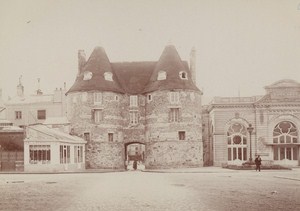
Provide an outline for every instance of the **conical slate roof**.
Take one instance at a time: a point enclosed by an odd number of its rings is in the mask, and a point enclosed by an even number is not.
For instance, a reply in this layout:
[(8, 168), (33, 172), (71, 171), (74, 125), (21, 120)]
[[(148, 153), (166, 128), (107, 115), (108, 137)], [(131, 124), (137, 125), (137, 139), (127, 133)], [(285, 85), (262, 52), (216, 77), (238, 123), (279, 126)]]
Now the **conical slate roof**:
[[(165, 47), (165, 48), (158, 62), (157, 63), (148, 83), (144, 89), (144, 93), (160, 90), (184, 89), (193, 90), (200, 91), (192, 81), (191, 77), (191, 73), (188, 67), (184, 63), (181, 59), (174, 45), (169, 45)], [(160, 71), (166, 71), (166, 80), (157, 80), (158, 75)], [(186, 72), (189, 78), (186, 80), (180, 78), (180, 72), (182, 71)]]
[[(124, 93), (124, 91), (119, 84), (118, 80), (116, 75), (112, 69), (111, 64), (103, 47), (96, 47), (93, 51), (91, 55), (86, 63), (77, 77), (75, 82), (67, 93), (73, 92), (98, 90), (99, 91), (110, 91), (115, 92)], [(113, 81), (105, 80), (104, 75), (105, 72), (109, 72), (113, 74)], [(91, 79), (87, 80), (84, 80), (84, 74), (91, 74)]]
[[(141, 94), (161, 90), (167, 90), (180, 89), (200, 91), (193, 82), (191, 76), (191, 72), (186, 61), (182, 61), (176, 49), (172, 44), (168, 46), (166, 46), (158, 62), (134, 62), (110, 63), (105, 51), (102, 47), (96, 47), (87, 62), (82, 68), (73, 85), (67, 93), (85, 91), (109, 91), (121, 93), (136, 94)], [(157, 80), (159, 71), (166, 71), (166, 80)], [(104, 75), (105, 72), (110, 72), (113, 76), (113, 81), (105, 80)], [(180, 78), (180, 71), (187, 73), (187, 79)], [(93, 76), (89, 80), (85, 80), (85, 75), (89, 75)]]

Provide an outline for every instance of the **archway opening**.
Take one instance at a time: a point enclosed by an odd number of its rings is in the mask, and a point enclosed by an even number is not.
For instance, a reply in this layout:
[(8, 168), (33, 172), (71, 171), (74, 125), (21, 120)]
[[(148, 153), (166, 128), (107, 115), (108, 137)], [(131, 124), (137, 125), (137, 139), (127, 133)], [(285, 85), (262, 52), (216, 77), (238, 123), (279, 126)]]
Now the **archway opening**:
[(126, 170), (129, 170), (133, 171), (137, 170), (141, 170), (145, 169), (145, 144), (140, 142), (128, 142), (130, 143), (125, 143), (125, 166)]

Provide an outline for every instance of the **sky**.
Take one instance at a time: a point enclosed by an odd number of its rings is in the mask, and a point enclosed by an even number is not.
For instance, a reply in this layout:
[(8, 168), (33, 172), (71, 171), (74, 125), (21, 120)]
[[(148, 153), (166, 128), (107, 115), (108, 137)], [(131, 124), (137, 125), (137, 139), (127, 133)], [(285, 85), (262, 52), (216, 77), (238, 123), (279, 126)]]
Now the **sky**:
[(196, 48), (197, 85), (203, 92), (203, 103), (208, 104), (214, 96), (229, 97), (245, 97), (265, 94), (264, 87), (282, 79), (293, 79), (300, 83), (300, 0), (228, 0), (224, 1), (216, 0), (114, 0), (55, 0), (9, 0), (0, 0), (0, 86), (4, 100), (16, 95), (16, 90), (21, 74), (26, 96), (32, 94), (38, 87), (38, 78), (40, 78), (40, 87), (44, 93), (52, 93), (55, 88), (61, 88), (65, 81), (68, 89), (74, 83), (78, 69), (77, 53), (79, 49), (85, 50), (87, 59), (96, 46), (103, 46), (111, 62), (134, 61), (157, 61), (166, 45), (172, 43), (176, 47), (181, 59), (189, 61), (189, 55), (192, 48)]

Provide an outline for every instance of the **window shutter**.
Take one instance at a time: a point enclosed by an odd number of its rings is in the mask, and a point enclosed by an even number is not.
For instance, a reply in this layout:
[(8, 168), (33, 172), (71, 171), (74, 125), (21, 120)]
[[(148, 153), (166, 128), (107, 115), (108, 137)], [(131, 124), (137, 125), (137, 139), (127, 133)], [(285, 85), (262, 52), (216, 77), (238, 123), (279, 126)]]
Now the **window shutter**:
[(94, 117), (95, 113), (95, 110), (93, 108), (91, 111), (91, 119), (94, 123), (95, 121), (95, 115)]
[(178, 122), (182, 122), (182, 111), (181, 110), (183, 109), (178, 108)]

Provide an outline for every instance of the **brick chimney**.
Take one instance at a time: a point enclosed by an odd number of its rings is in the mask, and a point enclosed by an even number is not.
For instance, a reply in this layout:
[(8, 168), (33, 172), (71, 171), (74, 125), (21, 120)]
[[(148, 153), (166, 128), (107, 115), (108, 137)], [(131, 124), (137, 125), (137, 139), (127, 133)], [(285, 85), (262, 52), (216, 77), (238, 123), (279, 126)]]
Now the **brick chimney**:
[(196, 50), (194, 46), (191, 50), (190, 55), (190, 65), (191, 77), (194, 84), (197, 85), (196, 82), (197, 84), (196, 77), (197, 77), (196, 74)]
[(80, 74), (83, 68), (83, 67), (86, 63), (86, 56), (84, 50), (78, 50), (78, 75)]
[(24, 86), (23, 86), (21, 81), (22, 77), (22, 74), (19, 78), (19, 84), (17, 86), (17, 96), (22, 97), (24, 97)]

